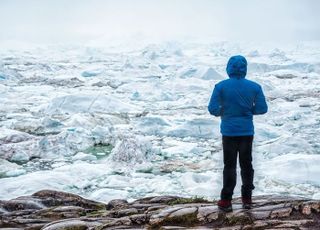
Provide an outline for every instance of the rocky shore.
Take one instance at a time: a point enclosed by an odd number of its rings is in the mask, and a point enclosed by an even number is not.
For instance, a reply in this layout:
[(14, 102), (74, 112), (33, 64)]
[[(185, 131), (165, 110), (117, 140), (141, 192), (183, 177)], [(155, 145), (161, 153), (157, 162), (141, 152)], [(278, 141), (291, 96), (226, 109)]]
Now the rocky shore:
[(234, 229), (320, 229), (320, 201), (296, 197), (270, 196), (256, 196), (253, 200), (254, 204), (252, 210), (243, 210), (239, 199), (235, 199), (233, 203), (233, 212), (225, 213), (218, 210), (215, 201), (208, 201), (201, 198), (184, 198), (173, 196), (162, 196), (143, 198), (130, 203), (122, 199), (113, 200), (106, 204), (89, 200), (73, 194), (49, 190), (42, 190), (30, 196), (25, 196), (7, 201), (0, 201), (0, 229), (15, 230), (21, 229), (30, 230), (42, 229), (47, 230), (78, 230), (93, 229), (97, 230), (108, 229)]

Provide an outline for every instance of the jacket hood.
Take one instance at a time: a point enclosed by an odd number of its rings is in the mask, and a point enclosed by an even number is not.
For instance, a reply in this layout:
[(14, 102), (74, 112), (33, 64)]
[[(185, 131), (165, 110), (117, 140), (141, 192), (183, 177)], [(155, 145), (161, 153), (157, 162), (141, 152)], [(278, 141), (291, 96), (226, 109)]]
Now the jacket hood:
[(229, 77), (232, 78), (239, 78), (237, 79), (243, 78), (246, 76), (247, 70), (247, 61), (244, 56), (238, 55), (237, 56), (233, 56), (229, 59), (226, 70)]

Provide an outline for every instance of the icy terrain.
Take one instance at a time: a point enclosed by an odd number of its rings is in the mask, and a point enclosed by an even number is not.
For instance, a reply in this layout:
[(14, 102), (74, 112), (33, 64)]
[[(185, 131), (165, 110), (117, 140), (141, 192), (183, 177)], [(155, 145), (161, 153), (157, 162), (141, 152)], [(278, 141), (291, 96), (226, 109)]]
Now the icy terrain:
[[(281, 194), (300, 195), (312, 198), (320, 198), (320, 43), (314, 42), (283, 45), (261, 44), (255, 45), (220, 42), (209, 43), (189, 42), (168, 42), (127, 49), (112, 47), (76, 47), (52, 46), (27, 49), (15, 49), (1, 48), (0, 56), (0, 199), (8, 199), (32, 193), (42, 189), (56, 189), (79, 194), (88, 198), (106, 202), (114, 198), (134, 199), (154, 195), (204, 196), (208, 198), (218, 198), (222, 181), (222, 160), (221, 137), (219, 131), (219, 119), (208, 115), (207, 106), (214, 84), (226, 77), (225, 66), (230, 55), (243, 54), (249, 61), (247, 78), (257, 81), (263, 86), (269, 107), (269, 113), (255, 118), (256, 134), (254, 144), (255, 194)], [(241, 182), (239, 176), (235, 196), (239, 195)]]

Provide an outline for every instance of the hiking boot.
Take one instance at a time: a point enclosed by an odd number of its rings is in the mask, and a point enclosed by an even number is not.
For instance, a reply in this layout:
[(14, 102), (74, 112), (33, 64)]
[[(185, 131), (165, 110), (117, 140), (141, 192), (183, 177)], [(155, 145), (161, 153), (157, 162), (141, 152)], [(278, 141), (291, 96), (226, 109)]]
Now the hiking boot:
[(219, 200), (217, 204), (219, 209), (225, 212), (230, 212), (232, 211), (232, 207), (231, 200), (227, 200), (221, 199), (223, 200)]
[(242, 198), (242, 205), (244, 209), (251, 209), (252, 205), (252, 199), (251, 198), (243, 197)]

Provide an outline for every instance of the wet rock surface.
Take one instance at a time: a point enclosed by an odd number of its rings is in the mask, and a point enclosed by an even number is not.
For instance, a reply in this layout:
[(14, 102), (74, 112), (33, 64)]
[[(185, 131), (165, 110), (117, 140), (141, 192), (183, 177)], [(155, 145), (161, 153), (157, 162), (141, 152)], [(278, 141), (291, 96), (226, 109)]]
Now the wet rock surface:
[(184, 198), (173, 196), (162, 196), (142, 198), (130, 203), (125, 200), (113, 200), (106, 204), (89, 200), (73, 194), (49, 190), (42, 190), (30, 196), (25, 196), (7, 201), (0, 201), (0, 229), (17, 229), (35, 230), (39, 229), (50, 230), (81, 230), (92, 229), (96, 230), (111, 229), (232, 229), (320, 229), (320, 201), (295, 197), (271, 196), (254, 196), (252, 209), (248, 210), (242, 209), (240, 199), (233, 199), (233, 212), (225, 213), (218, 209), (215, 201), (208, 201), (197, 198)]

